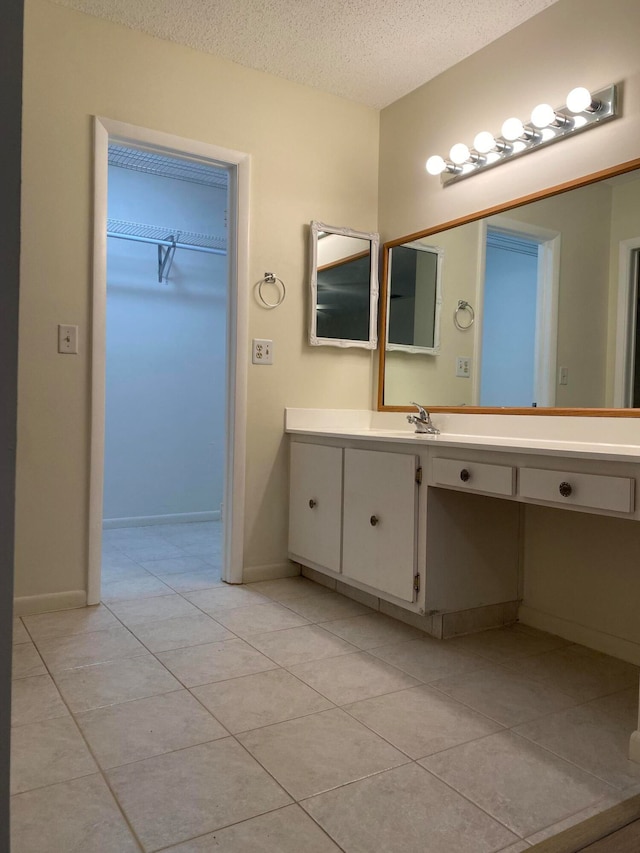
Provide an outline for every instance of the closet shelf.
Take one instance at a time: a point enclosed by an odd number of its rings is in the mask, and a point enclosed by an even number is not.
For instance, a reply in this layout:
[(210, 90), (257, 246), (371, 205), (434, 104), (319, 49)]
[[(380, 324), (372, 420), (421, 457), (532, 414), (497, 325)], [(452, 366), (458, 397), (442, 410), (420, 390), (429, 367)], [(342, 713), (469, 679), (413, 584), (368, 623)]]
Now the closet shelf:
[(155, 244), (158, 248), (158, 279), (160, 283), (167, 280), (176, 249), (185, 249), (220, 255), (226, 255), (227, 251), (226, 238), (175, 229), (167, 227), (137, 223), (109, 218), (107, 222), (107, 237), (111, 237), (133, 241)]
[(107, 222), (107, 236), (144, 242), (149, 242), (166, 246), (175, 246), (179, 248), (207, 251), (219, 254), (226, 254), (226, 238), (186, 231), (168, 227), (137, 223), (109, 218)]

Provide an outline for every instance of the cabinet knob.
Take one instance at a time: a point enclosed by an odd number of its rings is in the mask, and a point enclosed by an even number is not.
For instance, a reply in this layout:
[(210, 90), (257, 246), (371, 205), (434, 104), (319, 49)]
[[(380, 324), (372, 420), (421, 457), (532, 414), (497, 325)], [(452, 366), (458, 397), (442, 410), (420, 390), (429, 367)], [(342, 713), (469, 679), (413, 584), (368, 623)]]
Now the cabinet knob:
[(310, 499), (309, 502), (309, 507), (312, 509), (316, 507), (317, 505), (317, 501), (313, 499)]
[(370, 518), (370, 522), (371, 526), (375, 526), (378, 524), (379, 520), (377, 516), (373, 515)]
[(471, 475), (467, 468), (463, 468), (460, 473), (460, 478), (462, 482), (466, 482), (470, 480), (471, 476)]
[(571, 484), (565, 481), (562, 481), (559, 486), (559, 492), (561, 496), (565, 497), (569, 497), (572, 493), (573, 490)]

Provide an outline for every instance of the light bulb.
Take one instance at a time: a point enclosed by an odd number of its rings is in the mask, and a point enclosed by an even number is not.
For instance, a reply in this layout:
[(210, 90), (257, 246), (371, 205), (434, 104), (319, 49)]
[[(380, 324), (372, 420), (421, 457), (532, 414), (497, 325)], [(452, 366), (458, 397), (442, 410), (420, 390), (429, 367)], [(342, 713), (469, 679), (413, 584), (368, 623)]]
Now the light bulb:
[(543, 103), (535, 107), (531, 114), (531, 121), (534, 126), (540, 129), (547, 127), (553, 123), (556, 119), (556, 114), (553, 108), (548, 104)]
[(446, 170), (447, 166), (445, 161), (440, 155), (434, 155), (429, 157), (426, 163), (426, 169), (429, 174), (435, 176), (439, 175)]
[(524, 133), (524, 124), (517, 118), (511, 117), (504, 122), (502, 126), (502, 136), (509, 141), (514, 141), (522, 137)]
[(461, 165), (469, 159), (470, 153), (468, 146), (463, 143), (458, 143), (453, 145), (449, 152), (451, 160), (457, 165)]
[(480, 154), (486, 154), (492, 151), (496, 145), (496, 141), (493, 135), (487, 131), (482, 131), (477, 134), (474, 140), (474, 147)]
[(579, 113), (587, 110), (593, 105), (592, 96), (588, 89), (581, 87), (577, 87), (569, 92), (566, 102), (567, 108), (574, 113)]

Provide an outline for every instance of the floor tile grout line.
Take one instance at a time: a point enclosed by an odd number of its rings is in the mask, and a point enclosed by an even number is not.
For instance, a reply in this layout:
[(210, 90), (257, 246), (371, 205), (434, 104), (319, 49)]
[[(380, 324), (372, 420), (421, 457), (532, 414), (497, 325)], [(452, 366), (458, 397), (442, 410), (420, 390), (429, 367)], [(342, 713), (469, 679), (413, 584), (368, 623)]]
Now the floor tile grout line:
[(624, 788), (619, 788), (616, 785), (600, 776), (592, 770), (587, 769), (574, 761), (559, 754), (550, 748), (515, 731), (510, 730), (513, 735), (526, 741), (544, 750), (555, 757), (578, 769), (608, 786), (615, 792), (624, 790)]
[[(87, 750), (95, 763), (98, 772), (116, 804), (117, 808), (130, 831), (134, 840), (138, 845), (139, 849), (144, 853), (145, 849), (131, 823), (119, 800), (116, 796), (102, 767), (89, 743), (70, 706), (60, 690), (52, 673), (44, 663), (48, 674), (52, 680), (59, 695), (61, 700), (65, 706)], [(66, 782), (75, 780), (64, 780), (56, 784), (63, 784)]]
[[(209, 835), (247, 823), (258, 818), (294, 807), (301, 808), (296, 800), (287, 804), (261, 813), (234, 823), (219, 827), (214, 830), (206, 832), (181, 841), (177, 844), (183, 844), (205, 838)], [(334, 844), (341, 853), (345, 853), (344, 848), (339, 845), (306, 811), (302, 809), (304, 815), (315, 821), (314, 824), (318, 826), (323, 832)], [(175, 846), (174, 842), (171, 844), (157, 849), (152, 853), (164, 853), (164, 851), (171, 851)]]

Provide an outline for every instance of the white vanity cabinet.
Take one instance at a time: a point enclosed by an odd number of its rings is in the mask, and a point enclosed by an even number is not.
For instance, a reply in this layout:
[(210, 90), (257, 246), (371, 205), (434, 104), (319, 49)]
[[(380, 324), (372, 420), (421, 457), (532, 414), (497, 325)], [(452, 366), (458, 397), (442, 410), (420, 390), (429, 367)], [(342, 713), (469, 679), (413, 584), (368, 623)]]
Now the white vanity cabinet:
[(413, 602), (418, 584), (416, 576), (417, 500), (416, 474), (419, 464), (415, 454), (384, 452), (348, 448), (344, 451), (343, 576), (406, 602)]
[(289, 556), (295, 561), (324, 567), (334, 572), (339, 572), (341, 565), (342, 497), (342, 478), (343, 452), (342, 448), (324, 445), (292, 442), (290, 460), (289, 548)]

